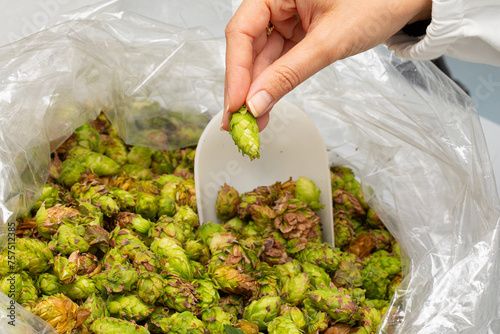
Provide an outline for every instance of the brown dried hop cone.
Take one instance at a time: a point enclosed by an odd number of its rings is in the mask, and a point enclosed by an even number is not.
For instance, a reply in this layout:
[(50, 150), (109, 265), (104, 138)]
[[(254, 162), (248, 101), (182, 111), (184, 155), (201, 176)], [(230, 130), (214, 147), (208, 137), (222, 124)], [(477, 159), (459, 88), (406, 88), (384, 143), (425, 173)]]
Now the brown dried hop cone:
[(90, 316), (90, 311), (80, 307), (63, 294), (59, 294), (54, 296), (51, 296), (37, 304), (32, 312), (53, 326), (56, 331), (61, 334), (78, 332), (83, 329), (82, 326), (83, 322)]
[(356, 217), (363, 217), (367, 214), (357, 197), (345, 190), (338, 189), (333, 192), (332, 196), (333, 200), (333, 204), (336, 209), (345, 211), (347, 213), (351, 214)]
[(303, 249), (306, 243), (310, 241), (321, 241), (321, 236), (319, 232), (319, 216), (312, 210), (308, 208), (306, 204), (292, 197), (288, 194), (285, 194), (285, 196), (277, 200), (274, 209), (276, 216), (274, 223), (275, 228), (281, 231), (283, 235), (287, 240), (296, 239), (295, 247), (299, 249)]
[(283, 264), (291, 260), (286, 251), (286, 245), (271, 237), (264, 240), (264, 244), (262, 247), (262, 252), (260, 255), (261, 260), (271, 265)]

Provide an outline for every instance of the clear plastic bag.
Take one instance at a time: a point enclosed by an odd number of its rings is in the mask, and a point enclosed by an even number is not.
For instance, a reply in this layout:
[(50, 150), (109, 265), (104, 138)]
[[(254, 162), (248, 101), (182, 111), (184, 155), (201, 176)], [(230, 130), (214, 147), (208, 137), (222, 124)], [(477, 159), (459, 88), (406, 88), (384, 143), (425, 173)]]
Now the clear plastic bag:
[[(305, 110), (317, 125), (327, 145), (332, 164), (350, 166), (360, 178), (366, 201), (379, 215), (405, 251), (405, 278), (389, 309), (380, 330), (381, 333), (499, 333), (499, 258), (499, 203), (492, 169), (478, 116), (470, 99), (430, 63), (396, 59), (383, 46), (337, 63), (308, 80), (285, 98)], [(100, 110), (104, 110), (127, 143), (168, 149), (195, 144), (199, 133), (208, 120), (222, 108), (224, 76), (224, 28), (232, 13), (232, 1), (204, 0), (149, 1), (147, 7), (139, 0), (107, 1), (69, 14), (58, 25), (0, 49), (0, 205), (1, 213), (0, 240), (3, 247), (8, 243), (8, 229), (19, 215), (27, 211), (38, 197), (47, 178), (51, 152), (69, 136), (75, 128), (95, 118)], [(39, 319), (16, 306), (16, 325), (24, 325), (22, 332), (51, 333), (50, 326), (40, 327)], [(10, 300), (2, 295), (0, 299), (0, 319), (8, 320)], [(2, 324), (2, 332), (10, 333), (20, 328)]]

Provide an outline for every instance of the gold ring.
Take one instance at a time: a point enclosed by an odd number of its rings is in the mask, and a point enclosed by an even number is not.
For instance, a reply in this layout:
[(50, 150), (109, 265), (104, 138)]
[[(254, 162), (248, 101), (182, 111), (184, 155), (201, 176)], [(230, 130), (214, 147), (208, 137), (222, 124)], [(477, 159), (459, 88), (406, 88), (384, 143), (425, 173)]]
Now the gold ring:
[(275, 26), (271, 23), (270, 22), (266, 28), (267, 34), (268, 36), (271, 35), (271, 34), (273, 31), (275, 27), (273, 27)]

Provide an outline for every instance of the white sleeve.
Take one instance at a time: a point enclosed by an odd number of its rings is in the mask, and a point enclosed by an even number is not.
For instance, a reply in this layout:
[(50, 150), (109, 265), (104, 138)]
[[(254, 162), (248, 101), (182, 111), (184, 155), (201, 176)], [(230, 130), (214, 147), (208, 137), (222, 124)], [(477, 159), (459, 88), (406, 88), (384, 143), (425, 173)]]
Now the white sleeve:
[(444, 54), (459, 59), (472, 62), (479, 62), (492, 65), (500, 66), (500, 0), (432, 0), (432, 19), (426, 30), (426, 35), (419, 38), (409, 36), (400, 31), (386, 41), (387, 46), (398, 56), (418, 60), (425, 60), (434, 59)]

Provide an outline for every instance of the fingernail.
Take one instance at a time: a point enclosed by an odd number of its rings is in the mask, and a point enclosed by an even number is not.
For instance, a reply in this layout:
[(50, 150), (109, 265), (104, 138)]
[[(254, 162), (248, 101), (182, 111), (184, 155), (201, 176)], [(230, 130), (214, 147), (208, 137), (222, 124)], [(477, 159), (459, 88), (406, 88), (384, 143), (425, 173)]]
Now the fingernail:
[(273, 101), (273, 99), (271, 95), (266, 91), (265, 90), (261, 90), (252, 97), (248, 102), (248, 106), (250, 110), (255, 117), (258, 117), (263, 114), (267, 112), (270, 108)]

